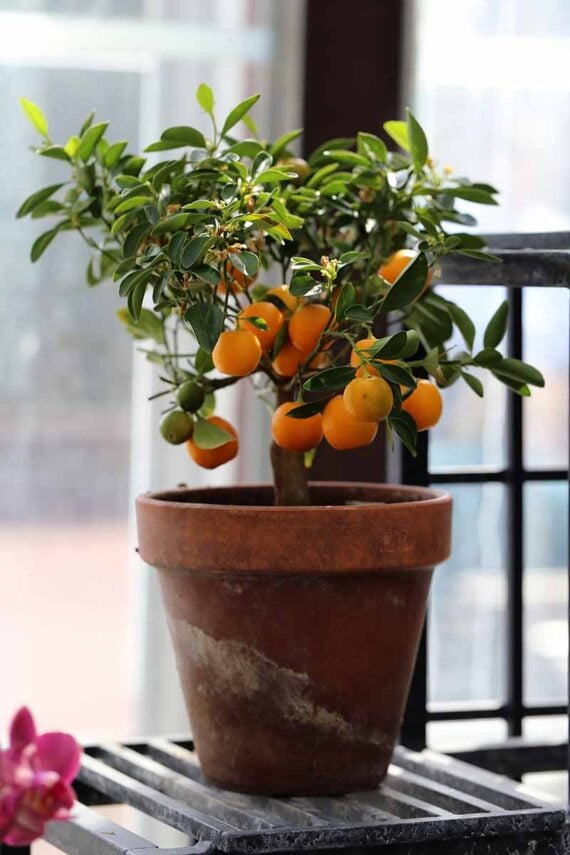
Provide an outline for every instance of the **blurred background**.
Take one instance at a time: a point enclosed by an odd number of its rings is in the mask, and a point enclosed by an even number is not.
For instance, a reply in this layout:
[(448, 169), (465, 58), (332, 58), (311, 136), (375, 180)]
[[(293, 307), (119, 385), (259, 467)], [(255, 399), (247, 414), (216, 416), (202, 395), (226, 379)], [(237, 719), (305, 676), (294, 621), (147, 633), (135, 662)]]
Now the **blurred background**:
[[(35, 709), (42, 729), (65, 728), (86, 739), (141, 733), (182, 731), (187, 727), (154, 578), (134, 556), (133, 498), (138, 492), (179, 483), (227, 483), (268, 479), (264, 411), (243, 388), (228, 391), (221, 406), (241, 428), (245, 448), (236, 462), (210, 475), (196, 469), (183, 450), (169, 447), (158, 436), (156, 411), (145, 399), (157, 389), (150, 368), (113, 319), (120, 302), (111, 282), (90, 290), (83, 281), (87, 255), (73, 236), (62, 236), (35, 266), (29, 262), (29, 247), (41, 229), (35, 221), (15, 222), (15, 210), (34, 189), (60, 180), (61, 164), (29, 154), (35, 136), (18, 108), (22, 94), (44, 108), (55, 140), (75, 132), (91, 109), (110, 122), (114, 139), (130, 139), (136, 149), (158, 138), (161, 127), (183, 123), (206, 127), (193, 93), (203, 80), (214, 88), (220, 115), (253, 91), (263, 95), (253, 114), (263, 137), (304, 125), (308, 131), (299, 152), (330, 137), (377, 129), (409, 104), (426, 129), (436, 161), (501, 188), (501, 207), (477, 211), (480, 232), (570, 230), (570, 165), (562, 144), (569, 134), (570, 4), (565, 0), (382, 0), (360, 0), (351, 6), (331, 0), (0, 0), (0, 161), (4, 165), (0, 203), (2, 282), (0, 293), (0, 633), (1, 666), (0, 723), (23, 701)], [(436, 573), (429, 630), (429, 701), (433, 708), (465, 702), (496, 705), (505, 697), (506, 505), (501, 484), (450, 487), (455, 500), (454, 557)], [(525, 487), (524, 678), (526, 701), (554, 705), (565, 703), (567, 664), (567, 491), (564, 483), (534, 481)], [(524, 404), (524, 464), (531, 470), (568, 467), (568, 293), (560, 289), (524, 289), (524, 358), (541, 367), (548, 383)], [(489, 380), (482, 402), (462, 384), (447, 392), (444, 418), (431, 437), (431, 470), (474, 467), (501, 468), (505, 463), (505, 389)], [(430, 724), (429, 743), (443, 749), (506, 736), (503, 720)], [(481, 330), (504, 296), (501, 289), (445, 288), (440, 291), (465, 306)], [(525, 724), (527, 736), (564, 731), (563, 717), (535, 718)]]

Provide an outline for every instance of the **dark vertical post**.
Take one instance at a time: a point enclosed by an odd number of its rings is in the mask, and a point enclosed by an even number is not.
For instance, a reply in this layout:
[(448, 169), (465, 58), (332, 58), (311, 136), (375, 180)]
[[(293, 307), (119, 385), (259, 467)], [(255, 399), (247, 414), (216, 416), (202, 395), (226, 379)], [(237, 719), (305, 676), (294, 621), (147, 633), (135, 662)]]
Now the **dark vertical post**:
[[(327, 139), (343, 136), (353, 137), (360, 130), (380, 131), (383, 121), (400, 116), (403, 21), (403, 2), (399, 0), (359, 0), (347, 8), (346, 0), (307, 0), (306, 11), (304, 126), (304, 154), (308, 153)], [(375, 442), (369, 447), (340, 454), (322, 444), (317, 453), (311, 475), (313, 480), (366, 481), (377, 483), (384, 480), (385, 436), (382, 429)]]
[[(428, 689), (427, 679), (428, 671), (427, 638), (427, 617), (422, 634), (401, 733), (401, 740), (404, 745), (414, 750), (421, 750), (427, 746), (427, 728), (428, 716), (427, 711)], [(402, 449), (401, 471), (402, 483), (423, 486), (429, 486), (428, 432), (418, 434), (418, 452), (416, 458), (412, 458), (406, 450)]]
[[(515, 394), (510, 394), (508, 400), (508, 466), (509, 472), (508, 521), (508, 552), (507, 563), (508, 585), (507, 625), (508, 631), (507, 662), (507, 722), (509, 736), (520, 736), (522, 732), (523, 704), (523, 586), (524, 559), (523, 550), (523, 492), (524, 488), (523, 465), (523, 431), (522, 398)], [(523, 350), (522, 315), (522, 289), (512, 288), (509, 292), (509, 325), (508, 350), (511, 357), (522, 359)]]

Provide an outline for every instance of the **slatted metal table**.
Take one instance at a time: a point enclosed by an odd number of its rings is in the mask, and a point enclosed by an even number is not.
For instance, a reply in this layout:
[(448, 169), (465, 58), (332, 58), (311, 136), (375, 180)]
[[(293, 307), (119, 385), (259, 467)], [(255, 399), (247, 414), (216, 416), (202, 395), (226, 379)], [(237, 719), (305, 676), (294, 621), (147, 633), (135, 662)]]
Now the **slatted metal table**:
[[(306, 798), (271, 798), (247, 796), (219, 789), (204, 781), (190, 740), (158, 738), (136, 742), (105, 744), (87, 747), (77, 785), (80, 802), (72, 821), (51, 823), (45, 839), (70, 855), (215, 855), (219, 853), (295, 853), (313, 850), (352, 853), (361, 848), (387, 855), (456, 855), (497, 855), (553, 855), (570, 851), (570, 839), (564, 807), (545, 803), (513, 781), (439, 754), (397, 749), (386, 782), (376, 791), (336, 797)], [(187, 835), (187, 846), (163, 849), (95, 812), (93, 805), (124, 803)]]

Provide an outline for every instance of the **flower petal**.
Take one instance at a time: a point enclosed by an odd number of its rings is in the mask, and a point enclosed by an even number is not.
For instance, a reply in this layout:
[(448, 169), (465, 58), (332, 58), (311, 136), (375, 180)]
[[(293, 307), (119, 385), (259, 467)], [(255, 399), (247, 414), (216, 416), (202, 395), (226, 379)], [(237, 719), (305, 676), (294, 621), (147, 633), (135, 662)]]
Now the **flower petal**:
[(36, 730), (33, 718), (30, 710), (26, 707), (22, 707), (16, 714), (13, 719), (10, 728), (10, 745), (12, 749), (18, 750), (22, 750), (31, 743), (33, 743), (36, 737)]
[(61, 779), (67, 783), (71, 782), (77, 774), (80, 765), (81, 751), (75, 739), (69, 734), (55, 732), (41, 735), (37, 738), (38, 753), (35, 759), (34, 765), (41, 770), (57, 772)]

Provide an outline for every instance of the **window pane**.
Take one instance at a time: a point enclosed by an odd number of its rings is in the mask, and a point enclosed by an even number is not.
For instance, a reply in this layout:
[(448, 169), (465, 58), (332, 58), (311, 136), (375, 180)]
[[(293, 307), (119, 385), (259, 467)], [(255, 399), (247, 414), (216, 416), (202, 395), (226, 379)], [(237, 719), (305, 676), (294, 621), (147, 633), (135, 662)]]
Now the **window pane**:
[(567, 538), (568, 504), (568, 489), (564, 482), (537, 482), (525, 484), (525, 536), (524, 540), (525, 560), (524, 592), (525, 598), (525, 653), (524, 657), (525, 677), (525, 699), (527, 703), (563, 703), (567, 695), (567, 655), (568, 651), (567, 606), (568, 597), (567, 580), (568, 545)]
[(503, 741), (507, 736), (507, 728), (505, 722), (499, 719), (476, 719), (472, 720), (445, 722), (432, 722), (427, 725), (427, 743), (429, 748), (443, 752), (450, 752), (464, 750), (486, 744), (491, 744)]
[[(463, 468), (476, 465), (499, 467), (505, 464), (505, 439), (506, 395), (504, 387), (486, 373), (479, 372), (485, 386), (485, 395), (483, 399), (478, 398), (463, 381), (458, 381), (444, 392), (444, 410), (442, 420), (430, 434), (429, 450), (431, 471), (445, 471), (448, 467)], [(481, 289), (476, 287), (440, 286), (437, 290), (442, 296), (459, 304), (472, 317), (478, 332), (476, 347), (482, 346), (481, 341), (486, 324), (505, 297), (504, 289), (492, 287), (485, 288), (485, 296), (482, 300)], [(450, 345), (457, 350), (464, 349), (465, 344), (457, 333)]]
[(505, 489), (500, 484), (483, 485), (442, 485), (454, 498), (452, 558), (435, 571), (430, 607), (429, 628), (429, 699), (431, 703), (502, 700), (504, 692), (506, 578), (505, 573)]
[(545, 376), (546, 385), (544, 389), (533, 390), (532, 398), (524, 400), (524, 446), (525, 466), (530, 469), (551, 468), (566, 468), (568, 464), (568, 414), (569, 295), (567, 290), (560, 288), (525, 288), (523, 304), (524, 356), (525, 360), (537, 366)]

